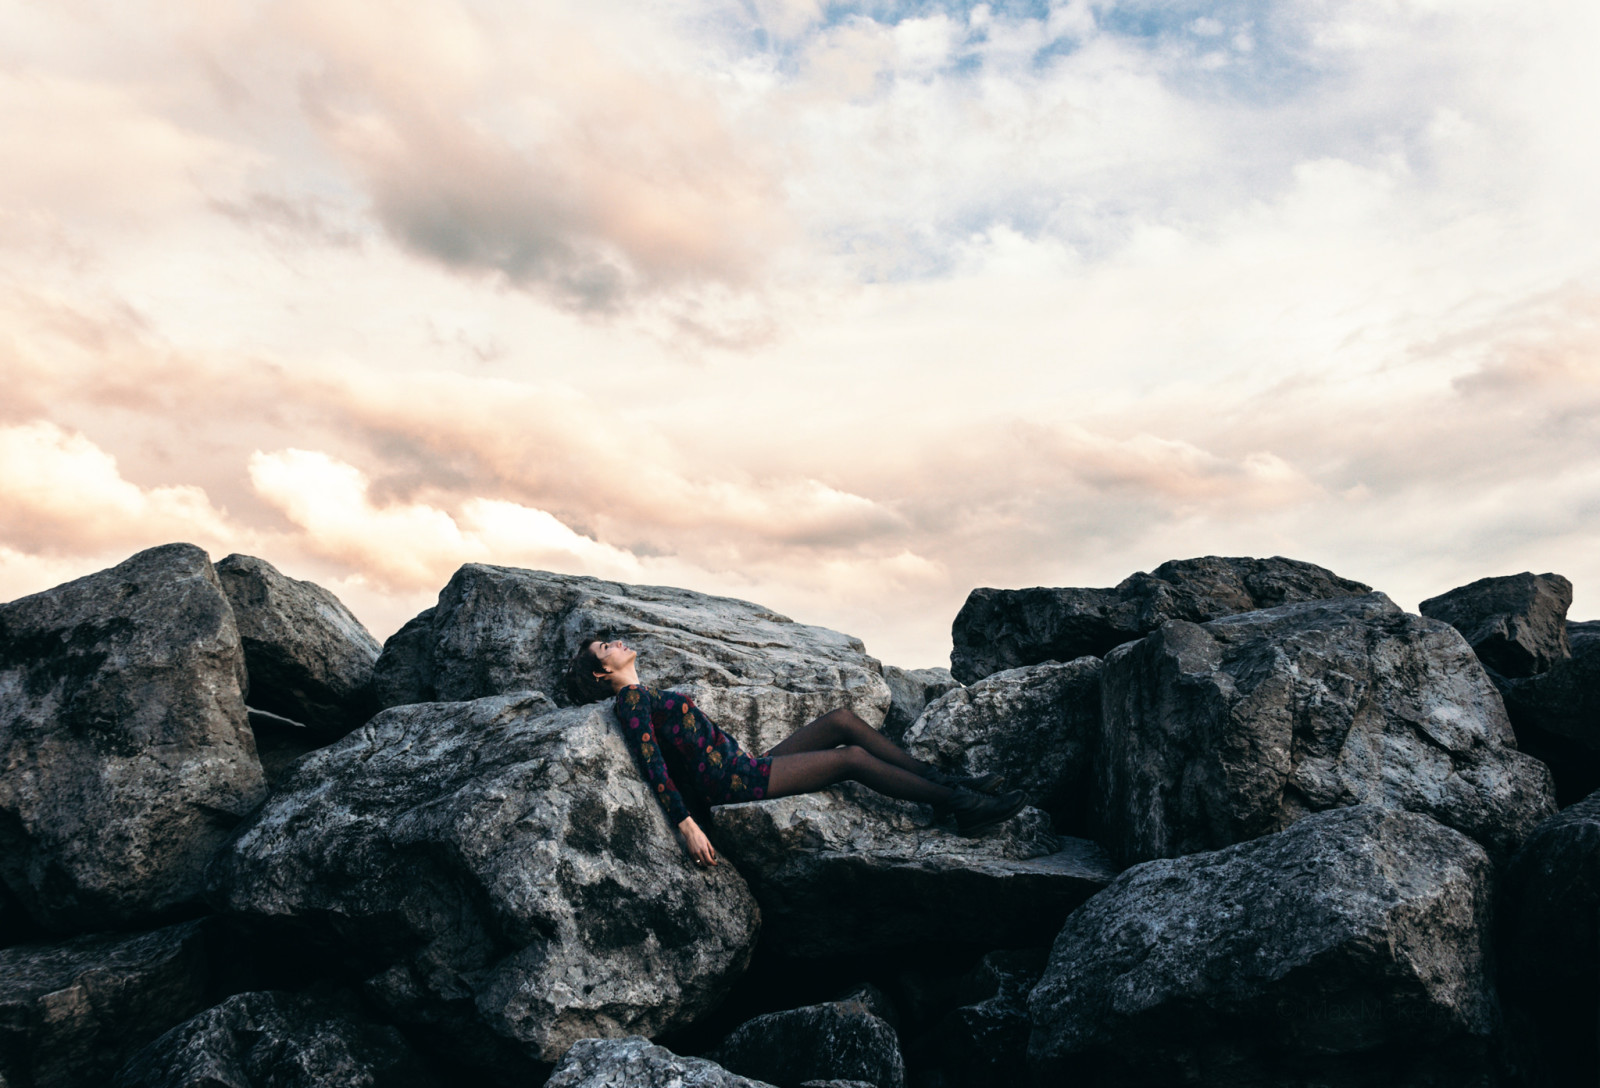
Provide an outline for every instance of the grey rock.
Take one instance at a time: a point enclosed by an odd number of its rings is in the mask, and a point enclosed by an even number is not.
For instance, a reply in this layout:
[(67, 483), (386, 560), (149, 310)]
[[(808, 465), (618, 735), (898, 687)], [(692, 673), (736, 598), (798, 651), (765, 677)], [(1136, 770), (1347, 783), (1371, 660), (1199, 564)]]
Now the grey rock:
[(0, 878), (37, 924), (54, 933), (133, 927), (163, 921), (198, 897), (205, 863), (239, 820), (266, 791), (242, 697), (244, 661), (231, 610), (205, 553), (192, 545), (174, 544), (143, 551), (118, 566), (0, 606), (0, 854)]
[(882, 722), (891, 700), (879, 662), (866, 655), (861, 641), (827, 629), (799, 624), (756, 604), (668, 587), (640, 586), (513, 568), (470, 564), (457, 571), (433, 608), (419, 615), (388, 641), (376, 667), (375, 686), (382, 705), (477, 698), (517, 690), (543, 690), (565, 704), (567, 667), (580, 645), (611, 632), (639, 652), (638, 671), (644, 684), (688, 693), (719, 726), (747, 749), (763, 753), (805, 723), (837, 707), (848, 706), (874, 727)]
[(234, 613), (244, 651), (249, 680), (248, 702), (251, 706), (303, 724), (327, 743), (360, 724), (376, 710), (371, 693), (372, 672), (382, 647), (333, 593), (311, 582), (289, 578), (260, 558), (234, 554), (217, 563), (216, 571)]
[(748, 962), (759, 925), (757, 905), (730, 864), (696, 870), (638, 772), (608, 706), (557, 709), (543, 694), (525, 692), (461, 703), (408, 705), (385, 711), (341, 740), (305, 757), (214, 863), (210, 895), (216, 906), (264, 932), (302, 932), (367, 977), (365, 992), (392, 1018), (468, 1064), (495, 1066), (507, 1046), (533, 1061), (554, 1062), (577, 1038), (638, 1032), (654, 1034), (682, 1026), (715, 1003)]
[(1550, 765), (1556, 779), (1559, 803), (1572, 804), (1600, 787), (1600, 640), (1591, 633), (1589, 624), (1569, 624), (1571, 655), (1541, 674), (1527, 677), (1494, 677), (1521, 747)]
[(850, 988), (834, 1000), (839, 1003), (853, 1003), (861, 1005), (871, 1014), (886, 1022), (898, 1031), (899, 1025), (899, 1016), (890, 999), (880, 988), (870, 983), (860, 983)]
[(1488, 1045), (1495, 1021), (1495, 998), (1488, 971), (1492, 865), (1473, 841), (1425, 816), (1371, 805), (1311, 815), (1280, 833), (1218, 851), (1136, 865), (1068, 919), (1052, 949), (1046, 973), (1030, 997), (1029, 1066), (1038, 1083), (1153, 1084), (1315, 1086), (1488, 1084)]
[(899, 743), (908, 729), (913, 725), (929, 703), (950, 691), (961, 687), (947, 669), (937, 668), (909, 670), (889, 665), (883, 665), (883, 676), (890, 690), (891, 702), (882, 726), (884, 734)]
[(1047, 940), (1070, 910), (1106, 885), (1116, 872), (1100, 849), (1086, 840), (1057, 838), (1045, 813), (1029, 808), (984, 835), (966, 839), (933, 823), (929, 807), (883, 797), (856, 783), (845, 783), (817, 793), (715, 808), (715, 843), (738, 866), (761, 904), (766, 937), (794, 958), (842, 955), (943, 942), (972, 942), (976, 933), (995, 945)]
[(1011, 590), (973, 589), (953, 624), (952, 674), (966, 684), (997, 672), (1050, 660), (1069, 661), (1084, 656), (1104, 657), (1113, 647), (1148, 634), (1172, 618), (1201, 623), (1225, 616), (1294, 602), (1366, 594), (1371, 588), (1309, 563), (1278, 557), (1265, 559), (1208, 557), (1166, 562), (1149, 573), (1137, 572), (1112, 589), (1046, 588)]
[(732, 1073), (706, 1059), (680, 1056), (638, 1035), (622, 1038), (589, 1038), (576, 1041), (563, 1057), (546, 1083), (546, 1088), (769, 1088), (773, 1086)]
[(1418, 609), (1422, 615), (1447, 622), (1459, 630), (1486, 666), (1505, 677), (1525, 677), (1543, 673), (1570, 655), (1565, 616), (1572, 600), (1572, 583), (1562, 575), (1523, 573), (1511, 576), (1484, 578), (1421, 602)]
[(859, 1002), (830, 1002), (756, 1016), (738, 1027), (707, 1056), (731, 1071), (770, 1082), (784, 1088), (798, 1088), (803, 1081), (836, 1079), (865, 1081), (877, 1088), (904, 1088), (905, 1068), (894, 1029)]
[(1038, 948), (995, 951), (987, 954), (958, 983), (961, 1005), (948, 1013), (908, 1048), (907, 1059), (914, 1083), (925, 1088), (1006, 1088), (1026, 1082), (1026, 1054), (1031, 1025), (1027, 998), (1043, 974), (1049, 949)]
[(832, 1078), (818, 1079), (801, 1082), (798, 1088), (874, 1088), (872, 1082), (863, 1080)]
[(411, 1048), (394, 1028), (369, 1022), (356, 1011), (351, 1002), (305, 995), (267, 991), (239, 993), (166, 1032), (131, 1058), (112, 1083), (112, 1088), (377, 1088), (434, 1088), (440, 1083), (427, 1072)]
[(1088, 834), (1087, 803), (1092, 781), (1092, 761), (1100, 724), (1100, 658), (1086, 657), (1066, 663), (1050, 662), (996, 673), (968, 687), (956, 688), (930, 704), (903, 739), (907, 752), (948, 772), (972, 776), (996, 771), (1005, 775), (1007, 789), (1023, 789), (1032, 803), (1053, 814), (1060, 830), (1077, 835)]
[(1477, 839), (1498, 861), (1507, 859), (1529, 832), (1555, 810), (1548, 767), (1517, 750), (1503, 706), (1489, 678), (1458, 632), (1447, 624), (1405, 613), (1380, 593), (1364, 597), (1306, 602), (1233, 616), (1202, 625), (1173, 620), (1152, 636), (1113, 651), (1105, 661), (1102, 734), (1096, 768), (1096, 806), (1104, 844), (1124, 863), (1211, 849), (1283, 829), (1309, 812), (1370, 802), (1427, 813)]
[(84, 936), (54, 945), (22, 945), (0, 950), (0, 1081), (17, 1088), (64, 1088), (105, 1083), (131, 1053), (204, 1006), (207, 981), (207, 940), (204, 922), (186, 922), (139, 935), (116, 934)]

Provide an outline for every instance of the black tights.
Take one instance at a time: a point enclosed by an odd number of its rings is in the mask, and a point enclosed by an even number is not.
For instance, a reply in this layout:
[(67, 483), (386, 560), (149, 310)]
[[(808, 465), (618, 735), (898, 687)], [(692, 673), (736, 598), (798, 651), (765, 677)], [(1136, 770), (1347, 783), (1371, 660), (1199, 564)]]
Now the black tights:
[(772, 749), (772, 771), (766, 795), (771, 798), (813, 792), (847, 779), (859, 782), (887, 796), (925, 803), (938, 803), (950, 800), (954, 791), (922, 777), (932, 766), (917, 760), (846, 708), (839, 708), (807, 724)]

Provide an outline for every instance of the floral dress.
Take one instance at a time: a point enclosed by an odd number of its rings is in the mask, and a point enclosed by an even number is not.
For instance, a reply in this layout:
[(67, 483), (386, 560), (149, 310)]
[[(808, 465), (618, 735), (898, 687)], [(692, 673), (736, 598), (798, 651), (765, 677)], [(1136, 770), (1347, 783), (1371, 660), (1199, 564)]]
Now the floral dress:
[(771, 772), (771, 756), (750, 756), (719, 728), (687, 696), (674, 691), (656, 692), (640, 684), (623, 688), (616, 696), (615, 710), (630, 748), (674, 826), (692, 814), (668, 766), (670, 760), (694, 797), (707, 805), (759, 800), (766, 796)]

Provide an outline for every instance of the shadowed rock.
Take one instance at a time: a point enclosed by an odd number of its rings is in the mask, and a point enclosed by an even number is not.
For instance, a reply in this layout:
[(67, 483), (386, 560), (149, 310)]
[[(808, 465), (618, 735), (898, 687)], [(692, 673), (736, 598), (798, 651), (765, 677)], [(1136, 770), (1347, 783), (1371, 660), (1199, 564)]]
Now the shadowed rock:
[(1469, 838), (1418, 814), (1363, 806), (1311, 815), (1283, 832), (1222, 850), (1135, 866), (1068, 919), (1053, 947), (1047, 971), (1032, 993), (1029, 1062), (1038, 1083), (1322, 1086), (1488, 1084), (1487, 1050), (1496, 1004), (1487, 968), (1492, 864)]
[(188, 922), (133, 936), (123, 934), (84, 936), (61, 944), (17, 946), (0, 951), (0, 1082), (14, 1088), (68, 1088), (106, 1083), (128, 1055), (204, 1006), (207, 981), (205, 922)]
[(143, 551), (118, 566), (0, 606), (0, 854), (0, 878), (36, 923), (54, 933), (137, 926), (168, 919), (199, 896), (205, 863), (239, 820), (266, 791), (243, 701), (244, 663), (233, 615), (206, 554), (192, 545), (174, 544)]
[(878, 1088), (904, 1088), (905, 1070), (895, 1030), (858, 1001), (825, 1003), (760, 1015), (737, 1027), (708, 1057), (731, 1071), (770, 1082), (782, 1088), (800, 1088), (801, 1082), (833, 1080), (863, 1081)]
[(1484, 578), (1420, 603), (1420, 614), (1449, 623), (1459, 631), (1486, 666), (1505, 677), (1525, 677), (1543, 673), (1570, 655), (1565, 618), (1572, 599), (1572, 584), (1561, 575), (1524, 573), (1511, 576)]
[(580, 645), (604, 634), (614, 634), (639, 652), (639, 675), (646, 685), (685, 691), (725, 731), (751, 751), (765, 752), (802, 724), (845, 704), (874, 726), (882, 722), (891, 698), (878, 661), (866, 655), (861, 641), (827, 629), (799, 624), (756, 604), (668, 587), (640, 586), (513, 568), (471, 564), (461, 567), (442, 592), (437, 605), (419, 615), (388, 640), (376, 668), (375, 688), (383, 705), (476, 698), (518, 690), (543, 690), (565, 704), (567, 667)]
[(249, 678), (249, 706), (304, 724), (323, 743), (335, 739), (366, 719), (375, 710), (370, 689), (373, 668), (382, 647), (333, 593), (313, 583), (289, 578), (264, 560), (234, 553), (217, 564), (216, 571), (234, 613), (244, 651)]
[(959, 983), (961, 1005), (950, 1012), (908, 1048), (907, 1060), (914, 1073), (912, 1082), (922, 1088), (1006, 1088), (1026, 1082), (1026, 1052), (1031, 1025), (1027, 998), (1041, 977), (1049, 953), (1046, 948), (995, 951), (986, 955)]
[(456, 1060), (505, 1078), (517, 1076), (515, 1058), (552, 1063), (579, 1037), (663, 1031), (682, 1026), (713, 1005), (748, 962), (760, 922), (755, 903), (731, 865), (696, 870), (641, 779), (608, 707), (557, 709), (543, 695), (526, 692), (462, 703), (409, 705), (385, 711), (343, 739), (306, 757), (219, 857), (212, 873), (212, 901), (268, 937), (289, 935), (327, 957), (326, 970), (365, 981), (365, 993), (418, 1040)]
[(1005, 788), (1024, 790), (1031, 803), (1053, 814), (1059, 829), (1075, 835), (1088, 834), (1087, 809), (1093, 754), (1100, 727), (1100, 659), (1088, 657), (1065, 663), (1052, 662), (996, 673), (968, 687), (954, 689), (930, 704), (904, 738), (904, 747), (914, 756), (950, 772), (971, 776), (995, 771), (1006, 775)]
[(1278, 557), (1267, 559), (1210, 557), (1165, 562), (1152, 572), (1134, 574), (1112, 589), (1036, 588), (1019, 590), (973, 589), (953, 624), (952, 674), (968, 685), (992, 673), (1051, 660), (1067, 662), (1083, 656), (1104, 657), (1113, 647), (1148, 634), (1172, 618), (1202, 623), (1228, 615), (1295, 602), (1366, 594), (1371, 588), (1312, 564)]
[(706, 1059), (680, 1056), (638, 1035), (624, 1038), (594, 1038), (579, 1040), (566, 1052), (546, 1084), (546, 1088), (774, 1088), (768, 1084), (735, 1074)]
[(887, 798), (853, 782), (818, 793), (715, 808), (715, 842), (737, 864), (760, 902), (768, 938), (792, 957), (814, 957), (974, 940), (974, 933), (999, 946), (1048, 940), (1069, 911), (1105, 885), (1116, 872), (1102, 852), (1088, 841), (1055, 837), (1046, 814), (1030, 808), (981, 836), (966, 839), (932, 823), (929, 807)]
[(1537, 676), (1510, 678), (1493, 675), (1521, 747), (1549, 765), (1556, 779), (1559, 804), (1568, 805), (1600, 788), (1600, 636), (1600, 623), (1567, 623), (1571, 655)]
[(414, 1052), (394, 1028), (368, 1022), (348, 1003), (304, 995), (268, 991), (240, 993), (175, 1027), (134, 1055), (112, 1083), (112, 1088), (206, 1088), (276, 1088), (290, 1085), (300, 1088), (433, 1088), (440, 1084), (422, 1066)]
[(891, 703), (882, 727), (882, 733), (899, 743), (908, 729), (912, 726), (928, 704), (948, 692), (961, 686), (947, 670), (939, 668), (911, 670), (885, 665), (882, 673), (891, 693)]
[(1517, 749), (1500, 700), (1487, 674), (1457, 631), (1442, 622), (1409, 615), (1377, 593), (1368, 596), (1279, 606), (1198, 625), (1176, 620), (1145, 639), (1113, 650), (1105, 662), (1103, 726), (1096, 772), (1096, 811), (1106, 846), (1125, 863), (1212, 849), (1283, 829), (1309, 812), (1373, 802), (1427, 813), (1476, 839), (1501, 861), (1555, 808), (1548, 768)]

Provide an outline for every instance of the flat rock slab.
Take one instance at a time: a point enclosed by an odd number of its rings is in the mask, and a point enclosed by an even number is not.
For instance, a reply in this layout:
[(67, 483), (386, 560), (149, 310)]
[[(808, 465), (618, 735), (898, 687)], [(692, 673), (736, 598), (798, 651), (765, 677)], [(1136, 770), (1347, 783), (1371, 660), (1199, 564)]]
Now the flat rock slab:
[(15, 946), (0, 951), (0, 1082), (15, 1088), (75, 1088), (106, 1083), (131, 1053), (205, 1006), (207, 979), (207, 941), (204, 921), (177, 924), (148, 933), (83, 936), (60, 944)]
[(1485, 852), (1469, 838), (1419, 814), (1363, 806), (1311, 815), (1283, 832), (1222, 850), (1136, 865), (1068, 918), (1053, 948), (1045, 974), (1030, 996), (1029, 1065), (1038, 1083), (1322, 1086), (1487, 1084), (1487, 1044), (1495, 1019), (1495, 999), (1488, 971), (1492, 866)]
[(761, 903), (767, 935), (793, 957), (816, 957), (943, 942), (972, 942), (976, 934), (998, 946), (1048, 940), (1068, 913), (1114, 878), (1117, 869), (1093, 842), (1056, 837), (1047, 814), (1030, 808), (983, 835), (967, 839), (932, 823), (930, 808), (884, 797), (853, 782), (818, 793), (714, 808), (716, 845), (735, 861)]
[(497, 1067), (508, 1045), (534, 1061), (553, 1062), (579, 1037), (661, 1032), (684, 1025), (712, 1005), (746, 967), (759, 927), (759, 911), (739, 875), (729, 864), (700, 871), (692, 864), (642, 780), (608, 707), (557, 708), (540, 693), (523, 693), (459, 703), (410, 705), (388, 710), (337, 743), (306, 756), (216, 861), (211, 896), (216, 906), (265, 933), (296, 933), (366, 980), (365, 991), (392, 1018), (455, 1059), (482, 1068)]
[(440, 1082), (427, 1072), (417, 1055), (394, 1028), (369, 1022), (356, 1011), (353, 1002), (266, 991), (239, 993), (170, 1030), (132, 1057), (112, 1082), (112, 1088), (281, 1088), (438, 1088)]
[(1454, 627), (1403, 612), (1381, 593), (1366, 596), (1279, 606), (1198, 625), (1176, 620), (1141, 641), (1118, 648), (1106, 659), (1094, 812), (1101, 825), (1100, 841), (1125, 863), (1210, 849), (1283, 829), (1308, 813), (1351, 804), (1375, 803), (1427, 813), (1478, 840), (1498, 861), (1507, 859), (1535, 825), (1555, 811), (1548, 767), (1517, 749), (1501, 700), (1484, 669)]
[(706, 1059), (680, 1056), (639, 1036), (621, 1038), (594, 1038), (579, 1040), (565, 1054), (546, 1083), (546, 1088), (774, 1088), (769, 1084), (737, 1075)]
[(191, 545), (175, 544), (143, 551), (115, 567), (0, 606), (0, 807), (0, 878), (38, 926), (58, 934), (158, 924), (199, 897), (205, 864), (237, 823), (266, 793), (243, 699), (244, 659), (231, 609), (205, 552)]
[(377, 708), (370, 693), (373, 668), (382, 649), (377, 641), (332, 592), (311, 582), (288, 578), (263, 559), (234, 553), (217, 564), (216, 571), (233, 610), (244, 651), (249, 680), (248, 705), (300, 723), (326, 743), (364, 722)]
[(877, 1088), (905, 1088), (905, 1069), (895, 1029), (858, 1001), (824, 1003), (760, 1015), (735, 1028), (707, 1057), (731, 1071), (770, 1082), (782, 1088), (799, 1088), (805, 1082), (848, 1080), (865, 1082)]
[(891, 698), (879, 662), (867, 655), (860, 640), (824, 628), (802, 625), (757, 604), (667, 587), (641, 586), (513, 568), (471, 564), (461, 568), (441, 593), (438, 604), (418, 616), (388, 640), (376, 668), (375, 688), (382, 705), (471, 699), (518, 690), (542, 690), (564, 704), (572, 701), (567, 690), (567, 668), (580, 646), (602, 635), (615, 635), (637, 650), (640, 679), (649, 687), (685, 691), (726, 732), (751, 751), (764, 752), (811, 719), (846, 705), (875, 727), (884, 720)]
[(1565, 616), (1572, 600), (1572, 584), (1563, 576), (1550, 573), (1539, 575), (1526, 572), (1517, 575), (1485, 578), (1421, 602), (1420, 614), (1449, 623), (1459, 630), (1486, 666), (1505, 677), (1525, 677), (1543, 673), (1570, 655)]
[(1051, 660), (1064, 662), (1085, 656), (1104, 657), (1113, 647), (1148, 634), (1172, 618), (1201, 623), (1225, 616), (1294, 602), (1366, 594), (1371, 589), (1313, 564), (1277, 557), (1266, 559), (1211, 557), (1166, 562), (1149, 573), (1137, 572), (1114, 588), (1036, 588), (1019, 590), (973, 589), (953, 623), (952, 673), (959, 680), (969, 684), (997, 672)]

